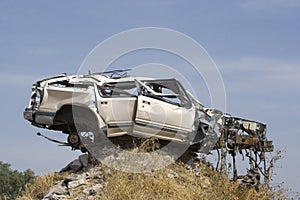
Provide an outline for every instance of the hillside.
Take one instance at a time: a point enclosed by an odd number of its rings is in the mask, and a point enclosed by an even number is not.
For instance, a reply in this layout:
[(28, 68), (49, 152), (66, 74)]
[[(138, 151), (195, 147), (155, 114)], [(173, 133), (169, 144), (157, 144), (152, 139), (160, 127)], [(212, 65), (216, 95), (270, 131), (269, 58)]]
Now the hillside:
[(147, 173), (127, 173), (108, 168), (100, 163), (95, 164), (88, 155), (83, 155), (63, 169), (64, 173), (52, 173), (45, 176), (37, 177), (34, 184), (27, 186), (25, 193), (17, 199), (54, 199), (104, 199), (108, 200), (115, 199), (207, 199), (275, 199), (285, 199), (284, 195), (281, 190), (274, 191), (265, 185), (261, 185), (258, 193), (253, 187), (246, 187), (237, 182), (231, 181), (225, 173), (220, 173), (212, 170), (211, 166), (204, 162), (198, 160), (185, 164), (176, 162), (163, 169)]

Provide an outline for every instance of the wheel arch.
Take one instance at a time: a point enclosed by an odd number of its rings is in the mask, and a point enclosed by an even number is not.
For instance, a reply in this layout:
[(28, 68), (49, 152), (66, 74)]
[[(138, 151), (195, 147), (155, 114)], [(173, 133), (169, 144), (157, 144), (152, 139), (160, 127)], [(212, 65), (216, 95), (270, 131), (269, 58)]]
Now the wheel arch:
[[(58, 111), (56, 113), (54, 119), (54, 124), (65, 124), (65, 126), (69, 124), (74, 124), (74, 115), (75, 117), (76, 118), (86, 118), (89, 120), (95, 121), (95, 126), (96, 124), (98, 129), (99, 128), (105, 125), (105, 124), (101, 117), (97, 112), (86, 106), (82, 105), (64, 104), (66, 105), (62, 105)], [(67, 127), (63, 128), (66, 129), (66, 128)], [(63, 130), (66, 131), (68, 130)]]

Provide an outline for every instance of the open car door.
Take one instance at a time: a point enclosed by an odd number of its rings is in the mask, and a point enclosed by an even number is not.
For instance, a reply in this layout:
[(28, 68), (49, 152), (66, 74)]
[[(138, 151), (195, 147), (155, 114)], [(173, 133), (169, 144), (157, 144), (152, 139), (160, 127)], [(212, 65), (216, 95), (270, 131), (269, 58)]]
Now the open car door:
[(193, 127), (195, 118), (195, 109), (184, 89), (178, 81), (174, 79), (166, 79), (162, 80), (150, 80), (144, 81), (140, 80), (136, 80), (138, 91), (138, 96), (134, 126), (133, 131), (134, 134), (147, 137), (155, 136), (161, 139), (172, 140), (183, 142), (188, 141), (189, 134), (193, 131)]

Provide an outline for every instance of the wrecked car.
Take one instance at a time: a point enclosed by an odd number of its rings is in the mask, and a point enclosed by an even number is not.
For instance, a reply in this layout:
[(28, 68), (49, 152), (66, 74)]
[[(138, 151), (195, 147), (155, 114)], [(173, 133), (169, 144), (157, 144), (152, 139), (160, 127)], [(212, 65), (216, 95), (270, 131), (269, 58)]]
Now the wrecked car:
[[(245, 150), (252, 160), (258, 163), (265, 162), (265, 153), (273, 150), (272, 142), (267, 140), (266, 133), (266, 125), (259, 122), (233, 117), (218, 110), (207, 108), (203, 105), (175, 79), (157, 79), (145, 77), (130, 77), (127, 70), (115, 70), (110, 72), (92, 73), (84, 75), (73, 75), (69, 76), (65, 74), (41, 80), (33, 84), (30, 102), (24, 113), (24, 118), (37, 127), (60, 131), (69, 135), (66, 142), (57, 141), (45, 136), (49, 140), (80, 150), (86, 151), (84, 144), (86, 138), (92, 142), (97, 141), (97, 132), (101, 131), (109, 138), (117, 139), (125, 136), (140, 137), (154, 137), (162, 141), (172, 141), (187, 144), (196, 149), (206, 145), (208, 138), (218, 138), (209, 149), (222, 150), (222, 160), (226, 160), (225, 152), (231, 154), (234, 158), (237, 153)], [(237, 176), (236, 171), (234, 167), (234, 175)], [(86, 132), (90, 134), (85, 137)], [(259, 152), (259, 159), (256, 158)]]
[[(86, 75), (80, 75), (68, 76), (63, 74), (59, 76), (39, 81), (33, 84), (31, 97), (29, 105), (24, 112), (24, 118), (31, 122), (35, 126), (55, 130), (59, 130), (69, 135), (68, 144), (75, 149), (80, 149), (80, 139), (74, 121), (75, 109), (81, 114), (83, 124), (86, 117), (94, 118), (92, 123), (99, 129), (105, 130), (107, 137), (119, 137), (127, 134), (146, 137), (153, 136), (163, 140), (176, 141), (192, 145), (200, 142), (200, 140), (206, 134), (221, 136), (220, 130), (211, 127), (213, 119), (211, 117), (215, 111), (207, 109), (188, 92), (183, 87), (180, 82), (175, 79), (156, 79), (141, 77), (133, 77), (125, 75), (119, 76), (115, 74), (123, 71), (111, 71), (113, 72), (98, 73)], [(109, 76), (106, 74), (114, 74)]]

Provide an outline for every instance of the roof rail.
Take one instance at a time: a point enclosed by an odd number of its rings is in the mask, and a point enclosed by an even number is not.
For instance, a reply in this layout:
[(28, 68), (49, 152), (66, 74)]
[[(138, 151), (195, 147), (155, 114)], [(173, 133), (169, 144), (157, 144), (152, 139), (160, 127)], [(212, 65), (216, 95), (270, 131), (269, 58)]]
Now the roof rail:
[(122, 70), (114, 70), (102, 72), (97, 72), (89, 74), (92, 75), (104, 75), (111, 78), (120, 78), (128, 76), (128, 73), (126, 73), (132, 69), (124, 69)]

